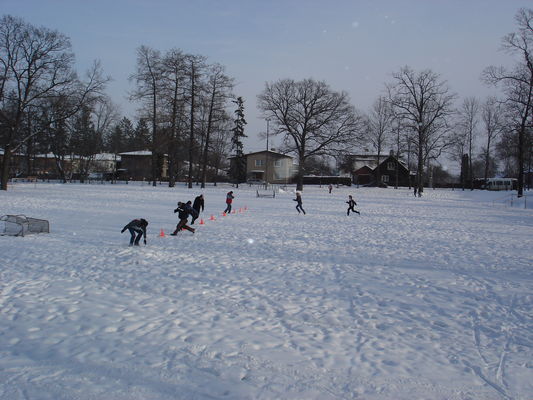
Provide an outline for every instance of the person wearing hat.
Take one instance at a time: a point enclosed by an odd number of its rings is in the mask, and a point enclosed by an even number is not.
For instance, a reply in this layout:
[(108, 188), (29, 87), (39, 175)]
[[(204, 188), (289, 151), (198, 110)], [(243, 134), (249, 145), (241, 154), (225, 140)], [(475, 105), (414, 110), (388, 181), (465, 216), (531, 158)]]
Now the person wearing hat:
[(144, 244), (146, 245), (147, 241), (146, 240), (146, 230), (148, 223), (145, 219), (141, 218), (139, 219), (135, 219), (129, 222), (121, 231), (122, 234), (127, 228), (131, 235), (130, 242), (130, 246), (134, 245), (139, 246), (139, 243), (142, 236), (144, 236)]

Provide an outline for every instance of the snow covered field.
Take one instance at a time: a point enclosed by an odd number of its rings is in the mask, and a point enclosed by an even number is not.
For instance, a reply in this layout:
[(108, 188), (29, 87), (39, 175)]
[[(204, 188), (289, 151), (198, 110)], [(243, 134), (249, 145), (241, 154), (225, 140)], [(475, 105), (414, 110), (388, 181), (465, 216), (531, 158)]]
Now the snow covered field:
[[(328, 195), (326, 187), (305, 187), (302, 197), (307, 216), (296, 213), (293, 188), (270, 198), (256, 198), (254, 189), (245, 186), (235, 190), (234, 214), (221, 217), (228, 186), (189, 189), (134, 185), (16, 184), (0, 194), (0, 214), (21, 214), (50, 220), (51, 233), (21, 237), (0, 236), (0, 399), (126, 399), (448, 399), (533, 399), (533, 210), (501, 205), (502, 193), (429, 190), (419, 199), (406, 190), (363, 188), (336, 188)], [(191, 200), (200, 192), (206, 196), (205, 225), (195, 224), (196, 233), (182, 232), (176, 237), (168, 236), (176, 224), (175, 202)], [(137, 216), (148, 219), (148, 246), (128, 247), (129, 233), (119, 234), (123, 226)], [(345, 216), (347, 194), (354, 194), (361, 215)]]

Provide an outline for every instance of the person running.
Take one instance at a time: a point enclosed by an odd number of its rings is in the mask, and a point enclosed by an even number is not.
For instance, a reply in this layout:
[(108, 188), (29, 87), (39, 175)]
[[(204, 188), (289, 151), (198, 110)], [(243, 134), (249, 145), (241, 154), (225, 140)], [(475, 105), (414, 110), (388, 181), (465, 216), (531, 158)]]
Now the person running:
[(234, 198), (233, 193), (233, 191), (231, 191), (227, 193), (226, 199), (226, 203), (227, 205), (225, 210), (223, 212), (229, 214), (231, 212), (232, 208), (232, 202)]
[(329, 184), (328, 188), (329, 190), (330, 195), (332, 192), (333, 187), (332, 184)]
[(352, 211), (360, 215), (360, 212), (354, 209), (354, 206), (357, 205), (357, 204), (353, 198), (352, 195), (349, 195), (349, 200), (345, 203), (347, 203), (349, 207), (347, 211), (347, 215), (349, 215), (350, 211)]
[(193, 233), (195, 232), (195, 229), (188, 226), (187, 224), (188, 220), (188, 216), (190, 215), (192, 207), (188, 207), (184, 202), (178, 202), (178, 207), (174, 211), (174, 213), (178, 212), (179, 221), (174, 232), (170, 234), (175, 237), (178, 232), (184, 229), (188, 230)]
[(204, 209), (204, 201), (203, 194), (200, 194), (200, 195), (196, 197), (193, 203), (192, 208), (196, 211), (197, 215), (195, 217), (193, 214), (193, 218), (191, 222), (191, 225), (194, 224), (195, 220), (199, 217), (200, 211), (203, 211)]
[(147, 241), (146, 240), (146, 230), (148, 223), (145, 219), (141, 218), (139, 219), (135, 219), (129, 222), (121, 231), (122, 234), (127, 228), (131, 235), (130, 242), (129, 246), (139, 246), (139, 243), (142, 236), (144, 236), (144, 244), (146, 245)]
[(300, 212), (303, 212), (304, 216), (306, 213), (302, 206), (302, 201), (301, 194), (298, 192), (296, 192), (296, 199), (294, 199), (292, 200), (297, 202), (297, 204), (296, 209), (300, 215)]

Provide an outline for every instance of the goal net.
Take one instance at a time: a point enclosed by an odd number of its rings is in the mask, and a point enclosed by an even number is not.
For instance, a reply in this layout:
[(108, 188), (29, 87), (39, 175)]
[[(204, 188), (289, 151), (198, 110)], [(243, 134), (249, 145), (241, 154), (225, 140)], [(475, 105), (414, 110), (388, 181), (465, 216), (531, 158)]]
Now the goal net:
[(0, 218), (0, 235), (20, 236), (24, 236), (28, 234), (41, 233), (49, 233), (49, 222), (46, 220), (33, 218), (22, 215), (5, 215)]

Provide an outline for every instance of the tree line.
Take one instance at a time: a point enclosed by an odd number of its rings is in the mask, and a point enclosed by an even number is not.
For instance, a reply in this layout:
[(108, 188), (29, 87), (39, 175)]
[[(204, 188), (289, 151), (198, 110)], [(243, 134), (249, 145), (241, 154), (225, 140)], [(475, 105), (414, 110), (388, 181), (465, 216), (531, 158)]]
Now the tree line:
[[(138, 47), (135, 71), (130, 78), (133, 88), (129, 97), (139, 105), (136, 122), (120, 116), (116, 107), (104, 93), (108, 79), (97, 62), (82, 78), (74, 70), (70, 40), (60, 33), (44, 28), (35, 27), (15, 17), (4, 16), (0, 22), (0, 145), (4, 151), (0, 187), (7, 190), (10, 156), (15, 153), (27, 155), (29, 164), (33, 153), (53, 153), (60, 176), (63, 158), (76, 153), (87, 167), (96, 153), (150, 149), (152, 156), (152, 183), (157, 183), (163, 154), (168, 158), (169, 186), (174, 186), (177, 178), (186, 179), (189, 187), (196, 181), (204, 187), (207, 179), (216, 179), (216, 172), (226, 167), (227, 156), (233, 155), (236, 160), (230, 173), (236, 183), (245, 179), (242, 140), (246, 126), (244, 100), (233, 93), (234, 79), (226, 74), (224, 66), (208, 62), (205, 56), (185, 53), (177, 48), (164, 52), (145, 46)], [(362, 148), (373, 148), (379, 158), (391, 149), (399, 157), (407, 158), (409, 167), (416, 172), (416, 185), (421, 193), (428, 177), (443, 156), (456, 161), (461, 171), (460, 180), (463, 187), (474, 188), (474, 178), (486, 178), (498, 172), (518, 178), (518, 195), (523, 196), (524, 173), (531, 170), (533, 134), (533, 63), (531, 56), (533, 41), (533, 9), (520, 9), (516, 15), (517, 31), (502, 38), (502, 47), (514, 60), (513, 68), (490, 66), (480, 73), (483, 81), (500, 89), (500, 96), (483, 99), (469, 96), (461, 101), (439, 74), (429, 69), (417, 71), (407, 65), (394, 73), (370, 109), (364, 113), (353, 106), (347, 93), (333, 90), (326, 82), (309, 79), (300, 80), (284, 79), (267, 83), (257, 98), (257, 105), (263, 117), (272, 123), (272, 134), (282, 137), (282, 151), (296, 156), (298, 160), (297, 189), (303, 189), (303, 174), (320, 165), (325, 157), (332, 157), (345, 169), (350, 170), (349, 155)]]

